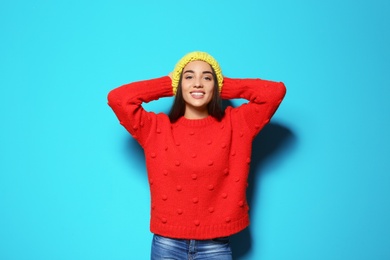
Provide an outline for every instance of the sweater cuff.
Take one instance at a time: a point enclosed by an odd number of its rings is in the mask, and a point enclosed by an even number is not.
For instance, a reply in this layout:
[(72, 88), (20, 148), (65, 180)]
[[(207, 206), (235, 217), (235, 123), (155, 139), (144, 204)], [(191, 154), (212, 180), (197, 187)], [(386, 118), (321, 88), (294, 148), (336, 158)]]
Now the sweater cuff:
[(164, 77), (155, 78), (134, 83), (139, 86), (132, 90), (133, 96), (132, 98), (140, 98), (142, 102), (149, 102), (164, 97), (169, 97), (173, 96), (173, 93), (172, 82), (169, 76), (162, 76)]
[[(172, 81), (170, 77), (168, 76), (164, 76), (159, 78), (158, 78), (147, 81), (145, 82), (148, 82), (148, 85), (154, 85), (153, 82), (149, 82), (152, 81), (156, 81), (157, 85), (156, 83), (155, 86), (160, 86), (156, 88), (160, 89), (158, 91), (158, 92), (163, 94), (164, 97), (169, 97), (174, 95), (173, 92)], [(151, 83), (153, 84), (150, 84)]]
[(221, 93), (221, 98), (223, 99), (227, 99), (240, 98), (240, 96), (242, 89), (238, 86), (240, 85), (239, 83), (240, 79), (235, 79), (224, 77), (223, 85)]

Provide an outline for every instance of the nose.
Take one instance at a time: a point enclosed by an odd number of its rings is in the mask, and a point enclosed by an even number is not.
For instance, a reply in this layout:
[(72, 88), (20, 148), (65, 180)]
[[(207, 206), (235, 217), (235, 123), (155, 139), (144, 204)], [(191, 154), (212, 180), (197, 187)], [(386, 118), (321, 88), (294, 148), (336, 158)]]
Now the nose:
[(194, 87), (200, 88), (204, 86), (203, 85), (202, 82), (200, 78), (198, 78), (195, 80)]

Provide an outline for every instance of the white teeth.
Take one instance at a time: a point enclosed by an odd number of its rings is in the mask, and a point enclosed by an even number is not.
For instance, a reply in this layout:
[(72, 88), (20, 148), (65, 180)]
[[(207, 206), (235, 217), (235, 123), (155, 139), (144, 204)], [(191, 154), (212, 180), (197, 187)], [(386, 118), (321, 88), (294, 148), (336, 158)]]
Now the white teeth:
[(198, 92), (195, 92), (191, 93), (192, 95), (199, 96), (203, 96), (204, 94), (205, 93)]

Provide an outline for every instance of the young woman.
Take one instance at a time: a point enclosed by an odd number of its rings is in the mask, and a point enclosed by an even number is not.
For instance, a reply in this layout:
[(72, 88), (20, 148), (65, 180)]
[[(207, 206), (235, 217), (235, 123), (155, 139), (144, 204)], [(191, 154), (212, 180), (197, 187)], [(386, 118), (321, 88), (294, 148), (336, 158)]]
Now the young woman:
[[(122, 124), (144, 149), (151, 195), (151, 208), (150, 231), (154, 233), (151, 259), (211, 259), (226, 260), (231, 259), (231, 250), (229, 244), (229, 236), (242, 230), (249, 225), (248, 208), (246, 200), (246, 190), (251, 154), (251, 147), (253, 139), (270, 120), (284, 97), (286, 90), (284, 84), (260, 79), (235, 79), (223, 77), (219, 64), (212, 56), (203, 52), (191, 52), (183, 57), (168, 76), (124, 85), (111, 91), (108, 96), (109, 104)], [(175, 99), (169, 115), (144, 111), (142, 103), (174, 95)], [(221, 100), (234, 98), (244, 98), (250, 102), (235, 108), (229, 106), (223, 111)]]

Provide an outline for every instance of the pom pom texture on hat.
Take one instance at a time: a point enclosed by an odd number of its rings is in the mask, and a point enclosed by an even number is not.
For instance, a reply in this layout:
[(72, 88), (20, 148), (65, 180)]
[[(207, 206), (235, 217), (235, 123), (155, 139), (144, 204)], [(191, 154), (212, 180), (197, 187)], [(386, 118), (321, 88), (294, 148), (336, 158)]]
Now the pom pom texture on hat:
[(215, 72), (218, 84), (219, 92), (221, 92), (223, 84), (223, 78), (221, 69), (218, 63), (212, 56), (205, 52), (196, 51), (187, 54), (182, 58), (179, 60), (174, 69), (172, 73), (172, 82), (173, 92), (175, 96), (177, 91), (177, 90), (182, 71), (183, 71), (184, 67), (190, 62), (200, 60), (208, 63), (212, 67)]

